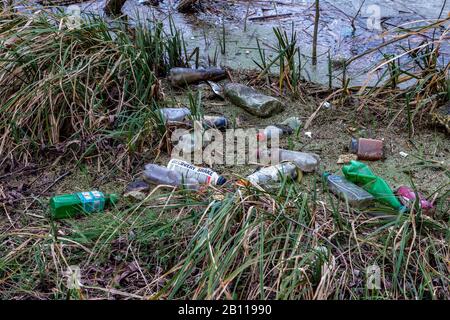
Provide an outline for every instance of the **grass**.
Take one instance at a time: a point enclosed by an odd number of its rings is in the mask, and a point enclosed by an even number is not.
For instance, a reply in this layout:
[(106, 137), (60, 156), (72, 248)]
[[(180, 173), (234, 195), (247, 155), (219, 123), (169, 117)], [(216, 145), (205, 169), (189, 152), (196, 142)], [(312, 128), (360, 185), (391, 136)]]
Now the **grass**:
[[(432, 23), (414, 22), (404, 25), (399, 29), (388, 30), (387, 34), (394, 35), (393, 39), (375, 49), (369, 51), (351, 59), (346, 64), (347, 68), (354, 61), (362, 58), (367, 54), (376, 50), (380, 51), (384, 58), (376, 67), (368, 72), (369, 76), (377, 72), (381, 74), (374, 86), (363, 85), (357, 92), (361, 96), (362, 102), (358, 110), (364, 107), (370, 107), (370, 104), (393, 99), (405, 105), (391, 121), (401, 120), (397, 117), (401, 114), (406, 115), (403, 119), (407, 124), (412, 135), (414, 130), (413, 126), (416, 119), (431, 119), (430, 114), (439, 106), (449, 101), (449, 89), (448, 85), (450, 62), (444, 59), (445, 54), (442, 47), (448, 37), (449, 29), (448, 23), (449, 17)], [(411, 45), (409, 39), (421, 34), (424, 39), (420, 44)], [(398, 52), (393, 54), (384, 52)]]
[[(123, 203), (113, 210), (83, 218), (54, 222), (47, 218), (30, 220), (25, 214), (22, 228), (12, 228), (4, 226), (0, 238), (2, 245), (0, 263), (0, 289), (4, 298), (73, 299), (103, 297), (159, 299), (441, 299), (448, 297), (448, 228), (443, 224), (421, 215), (419, 211), (388, 218), (384, 216), (368, 218), (360, 212), (350, 209), (343, 203), (324, 193), (326, 200), (315, 201), (308, 186), (284, 181), (279, 190), (266, 192), (251, 188), (236, 190), (208, 190), (201, 194), (189, 194), (184, 191), (156, 190), (141, 202)], [(81, 267), (83, 288), (77, 290), (67, 290), (64, 272), (71, 264)], [(368, 290), (364, 271), (374, 263), (382, 269), (380, 290)], [(35, 211), (47, 215), (46, 205), (41, 203)]]
[(300, 49), (297, 45), (297, 33), (295, 30), (294, 23), (292, 23), (290, 35), (280, 27), (272, 28), (277, 41), (274, 47), (270, 48), (275, 52), (275, 57), (271, 59), (266, 58), (265, 50), (261, 46), (259, 39), (257, 39), (257, 47), (259, 54), (260, 61), (253, 61), (261, 71), (259, 77), (267, 76), (273, 66), (278, 66), (278, 87), (280, 94), (286, 89), (294, 94), (294, 96), (298, 96), (300, 88), (299, 89), (301, 78), (301, 60)]
[(97, 16), (86, 16), (80, 27), (72, 30), (64, 27), (64, 14), (37, 14), (31, 20), (25, 15), (3, 12), (0, 22), (0, 85), (2, 92), (0, 99), (0, 154), (4, 160), (8, 158), (26, 163), (41, 150), (58, 146), (61, 150), (70, 145), (78, 145), (82, 152), (89, 149), (102, 151), (102, 144), (114, 144), (125, 143), (131, 151), (138, 150), (144, 141), (154, 141), (150, 138), (152, 129), (143, 125), (158, 121), (150, 112), (159, 106), (161, 95), (159, 77), (164, 76), (171, 67), (186, 65), (183, 38), (172, 23), (170, 34), (164, 33), (161, 22), (150, 28), (138, 26), (132, 30), (121, 20), (107, 22)]

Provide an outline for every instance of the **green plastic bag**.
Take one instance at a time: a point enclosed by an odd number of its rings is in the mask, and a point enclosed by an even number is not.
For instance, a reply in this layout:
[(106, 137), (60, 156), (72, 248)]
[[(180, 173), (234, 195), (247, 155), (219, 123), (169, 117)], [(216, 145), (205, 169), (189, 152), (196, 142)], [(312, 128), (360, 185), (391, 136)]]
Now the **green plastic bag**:
[(402, 210), (403, 207), (385, 180), (373, 174), (373, 173), (367, 165), (361, 162), (355, 161), (351, 161), (350, 164), (343, 167), (342, 170), (347, 180), (348, 180), (360, 186), (372, 195), (373, 195), (376, 200), (391, 207), (398, 210)]

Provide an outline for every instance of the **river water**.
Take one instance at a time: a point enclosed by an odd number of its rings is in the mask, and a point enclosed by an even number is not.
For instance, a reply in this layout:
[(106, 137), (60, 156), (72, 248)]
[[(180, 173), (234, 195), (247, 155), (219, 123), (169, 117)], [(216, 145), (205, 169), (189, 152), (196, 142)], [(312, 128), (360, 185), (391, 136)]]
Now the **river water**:
[[(174, 20), (176, 26), (183, 34), (189, 51), (199, 48), (202, 65), (206, 66), (211, 61), (217, 60), (217, 64), (234, 68), (257, 69), (255, 61), (260, 63), (260, 52), (257, 48), (257, 39), (261, 45), (268, 60), (277, 56), (273, 48), (276, 43), (273, 27), (279, 27), (284, 29), (290, 34), (293, 29), (297, 34), (297, 44), (301, 53), (300, 60), (302, 75), (305, 79), (324, 84), (329, 83), (329, 55), (333, 61), (340, 61), (351, 58), (379, 45), (394, 35), (393, 31), (398, 25), (407, 28), (423, 24), (440, 16), (444, 19), (450, 12), (450, 1), (440, 0), (365, 0), (352, 0), (320, 1), (320, 18), (318, 40), (318, 66), (311, 65), (311, 56), (315, 11), (314, 0), (292, 0), (260, 1), (254, 0), (212, 1), (213, 5), (205, 5), (202, 13), (182, 14), (175, 10), (177, 0), (165, 0), (158, 6), (140, 3), (141, 0), (128, 0), (123, 10), (129, 17), (131, 21), (145, 21), (151, 23), (155, 18), (164, 22), (167, 31), (169, 24), (169, 17)], [(384, 53), (394, 54), (402, 52), (391, 46), (354, 62), (349, 66), (348, 73), (352, 86), (364, 83), (368, 73), (375, 68)], [(84, 11), (102, 12), (104, 1), (93, 1), (79, 4)], [(337, 62), (331, 73), (335, 87), (340, 85), (342, 70)], [(442, 63), (449, 62), (449, 47), (448, 42), (443, 44), (442, 53)], [(410, 45), (419, 44), (425, 38), (418, 37), (410, 39)], [(225, 31), (225, 54), (221, 54), (223, 39), (223, 31)], [(276, 67), (270, 71), (277, 72)], [(378, 77), (383, 72), (379, 70)]]

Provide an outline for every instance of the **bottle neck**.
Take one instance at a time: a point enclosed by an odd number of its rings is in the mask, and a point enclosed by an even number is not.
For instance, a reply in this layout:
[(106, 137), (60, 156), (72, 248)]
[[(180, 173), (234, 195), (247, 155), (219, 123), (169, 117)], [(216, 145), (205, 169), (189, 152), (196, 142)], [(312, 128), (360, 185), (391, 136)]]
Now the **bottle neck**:
[(352, 153), (356, 154), (358, 151), (358, 146), (359, 140), (355, 138), (352, 138), (349, 146), (349, 151)]

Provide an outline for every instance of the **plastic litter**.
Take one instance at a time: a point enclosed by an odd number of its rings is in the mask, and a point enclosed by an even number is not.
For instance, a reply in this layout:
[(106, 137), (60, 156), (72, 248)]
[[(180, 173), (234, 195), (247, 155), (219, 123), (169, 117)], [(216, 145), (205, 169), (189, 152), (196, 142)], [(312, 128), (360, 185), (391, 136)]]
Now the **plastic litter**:
[(271, 149), (266, 149), (258, 150), (258, 156), (261, 158), (267, 158), (271, 157), (273, 152), (278, 154), (275, 154), (275, 159), (277, 155), (280, 162), (286, 162), (284, 161), (293, 162), (302, 172), (314, 172), (318, 167), (320, 163), (320, 157), (316, 154), (282, 149), (276, 148)]
[(294, 163), (290, 162), (285, 162), (274, 166), (266, 167), (262, 168), (251, 175), (247, 176), (245, 184), (262, 185), (266, 185), (272, 182), (279, 182), (282, 177), (289, 177), (295, 180), (298, 176), (298, 168)]
[(208, 80), (207, 82), (214, 94), (222, 99), (224, 99), (223, 88), (218, 84), (212, 81)]
[(235, 83), (228, 83), (223, 88), (225, 96), (234, 104), (244, 109), (248, 112), (254, 115), (261, 117), (268, 117), (275, 113), (282, 111), (284, 109), (284, 105), (277, 99), (273, 97), (262, 94), (250, 87), (241, 84)]
[(284, 125), (289, 127), (293, 130), (295, 131), (299, 129), (301, 127), (302, 123), (302, 121), (297, 117), (291, 117), (281, 122), (281, 125)]
[(226, 117), (222, 116), (204, 116), (203, 120), (203, 124), (207, 127), (220, 129), (224, 129), (228, 128), (229, 124), (229, 120)]
[(103, 211), (106, 207), (111, 206), (117, 203), (119, 199), (118, 195), (114, 194), (105, 194), (99, 191), (93, 190), (95, 191), (89, 191), (55, 196), (50, 199), (50, 209), (52, 217), (56, 219), (69, 218), (81, 213), (89, 214)]
[(396, 197), (386, 181), (379, 177), (374, 174), (367, 165), (361, 162), (357, 161), (353, 161), (348, 165), (343, 167), (342, 170), (347, 180), (354, 183), (359, 186), (360, 186), (372, 195), (376, 200), (393, 208), (399, 210), (404, 210), (404, 208)]
[(160, 112), (162, 117), (166, 123), (168, 122), (177, 121), (175, 122), (180, 122), (186, 119), (186, 117), (190, 115), (191, 113), (190, 109), (184, 107), (182, 108), (165, 108), (159, 109), (159, 113)]
[(195, 179), (183, 177), (182, 174), (174, 170), (154, 164), (145, 164), (145, 170), (143, 174), (143, 179), (147, 182), (156, 185), (165, 185), (179, 187), (177, 186), (182, 186), (187, 189), (196, 190), (200, 188), (199, 182)]
[(197, 69), (185, 68), (172, 68), (169, 73), (169, 78), (173, 86), (183, 86), (189, 84), (196, 83), (209, 80), (218, 81), (226, 78), (227, 76), (225, 70), (218, 68)]
[(177, 159), (171, 159), (166, 168), (176, 171), (181, 174), (184, 178), (189, 179), (195, 179), (200, 184), (204, 184), (223, 185), (226, 181), (226, 179), (218, 174), (214, 171), (208, 168), (204, 168), (195, 166), (185, 161)]
[(374, 197), (366, 191), (353, 183), (347, 181), (344, 177), (325, 173), (324, 177), (326, 180), (329, 190), (334, 194), (347, 201), (352, 207), (361, 208), (365, 208), (371, 205), (374, 201)]
[[(396, 193), (401, 203), (409, 209), (413, 207), (416, 200), (416, 195), (415, 191), (411, 188), (406, 186), (402, 186), (397, 189)], [(432, 215), (435, 209), (433, 203), (427, 200), (423, 195), (419, 194), (418, 193), (420, 206), (421, 208), (423, 213), (427, 215)]]
[(357, 154), (359, 160), (363, 160), (374, 161), (379, 160), (383, 158), (383, 140), (379, 140), (362, 138), (357, 139), (353, 138), (352, 137), (349, 149), (351, 153)]
[(289, 127), (287, 126), (273, 125), (267, 127), (263, 130), (257, 134), (257, 137), (258, 141), (265, 141), (277, 135), (280, 137), (287, 134), (292, 134), (293, 130)]

